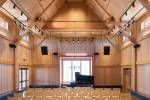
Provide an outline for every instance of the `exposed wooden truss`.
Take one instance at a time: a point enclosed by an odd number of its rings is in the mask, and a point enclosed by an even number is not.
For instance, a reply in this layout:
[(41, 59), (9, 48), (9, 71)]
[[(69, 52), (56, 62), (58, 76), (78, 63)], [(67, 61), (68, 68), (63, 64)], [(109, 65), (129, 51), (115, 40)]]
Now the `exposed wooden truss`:
[(0, 8), (4, 3), (8, 0), (0, 0)]
[(110, 17), (110, 22), (113, 18), (113, 16), (106, 11), (104, 7), (100, 4), (98, 0), (94, 0), (99, 6), (100, 7), (101, 7), (106, 14)]
[(139, 0), (147, 10), (148, 11), (150, 12), (150, 2), (147, 0)]

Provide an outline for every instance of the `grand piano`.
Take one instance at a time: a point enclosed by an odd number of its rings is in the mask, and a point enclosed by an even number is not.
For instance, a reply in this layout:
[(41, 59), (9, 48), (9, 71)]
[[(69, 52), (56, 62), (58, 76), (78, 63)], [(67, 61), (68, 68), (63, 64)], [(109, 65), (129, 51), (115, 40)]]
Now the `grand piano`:
[(75, 80), (76, 78), (75, 82), (75, 86), (94, 86), (94, 76), (89, 76), (91, 75), (87, 76), (89, 75), (82, 75), (78, 72), (75, 72)]

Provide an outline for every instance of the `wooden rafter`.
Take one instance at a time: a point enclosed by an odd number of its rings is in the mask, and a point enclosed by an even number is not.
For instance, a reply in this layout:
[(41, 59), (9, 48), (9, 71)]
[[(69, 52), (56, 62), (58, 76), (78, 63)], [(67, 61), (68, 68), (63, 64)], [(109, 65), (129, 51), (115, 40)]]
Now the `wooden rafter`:
[(4, 3), (8, 0), (0, 0), (0, 8)]
[(40, 18), (47, 10), (56, 0), (52, 0), (48, 5), (40, 14), (38, 17)]
[(150, 2), (147, 0), (139, 0), (147, 10), (148, 11), (150, 12)]
[(99, 2), (98, 0), (94, 0), (99, 6), (99, 7), (103, 9), (103, 10), (110, 18), (111, 19), (112, 19), (112, 15), (107, 12), (109, 11), (105, 10), (105, 9)]

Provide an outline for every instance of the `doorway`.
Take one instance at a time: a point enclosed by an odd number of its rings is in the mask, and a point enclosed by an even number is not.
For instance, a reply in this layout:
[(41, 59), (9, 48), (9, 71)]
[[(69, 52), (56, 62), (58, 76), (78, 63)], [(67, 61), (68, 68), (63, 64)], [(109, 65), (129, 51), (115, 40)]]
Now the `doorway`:
[(29, 70), (26, 68), (20, 68), (19, 71), (19, 90), (21, 90), (26, 89), (29, 85)]
[(61, 84), (69, 84), (70, 82), (74, 82), (75, 80), (75, 72), (80, 72), (80, 74), (85, 75), (92, 75), (92, 58), (90, 57), (65, 57), (61, 58), (61, 69), (60, 67), (61, 71), (61, 75), (60, 73), (61, 77), (60, 75), (61, 79)]

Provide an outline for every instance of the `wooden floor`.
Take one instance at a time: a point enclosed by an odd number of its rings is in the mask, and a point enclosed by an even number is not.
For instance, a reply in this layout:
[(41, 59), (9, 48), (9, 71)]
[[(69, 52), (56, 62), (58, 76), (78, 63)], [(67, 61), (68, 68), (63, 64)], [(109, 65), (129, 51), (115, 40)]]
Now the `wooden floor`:
[(111, 89), (107, 88), (97, 88), (95, 89), (91, 88), (87, 88), (81, 87), (83, 88), (57, 88), (53, 89), (47, 88), (30, 88), (26, 90), (26, 91), (22, 93), (17, 93), (13, 95), (15, 96), (11, 97), (8, 97), (8, 100), (138, 100), (131, 97), (129, 93), (124, 93), (120, 92), (120, 89), (118, 88)]

